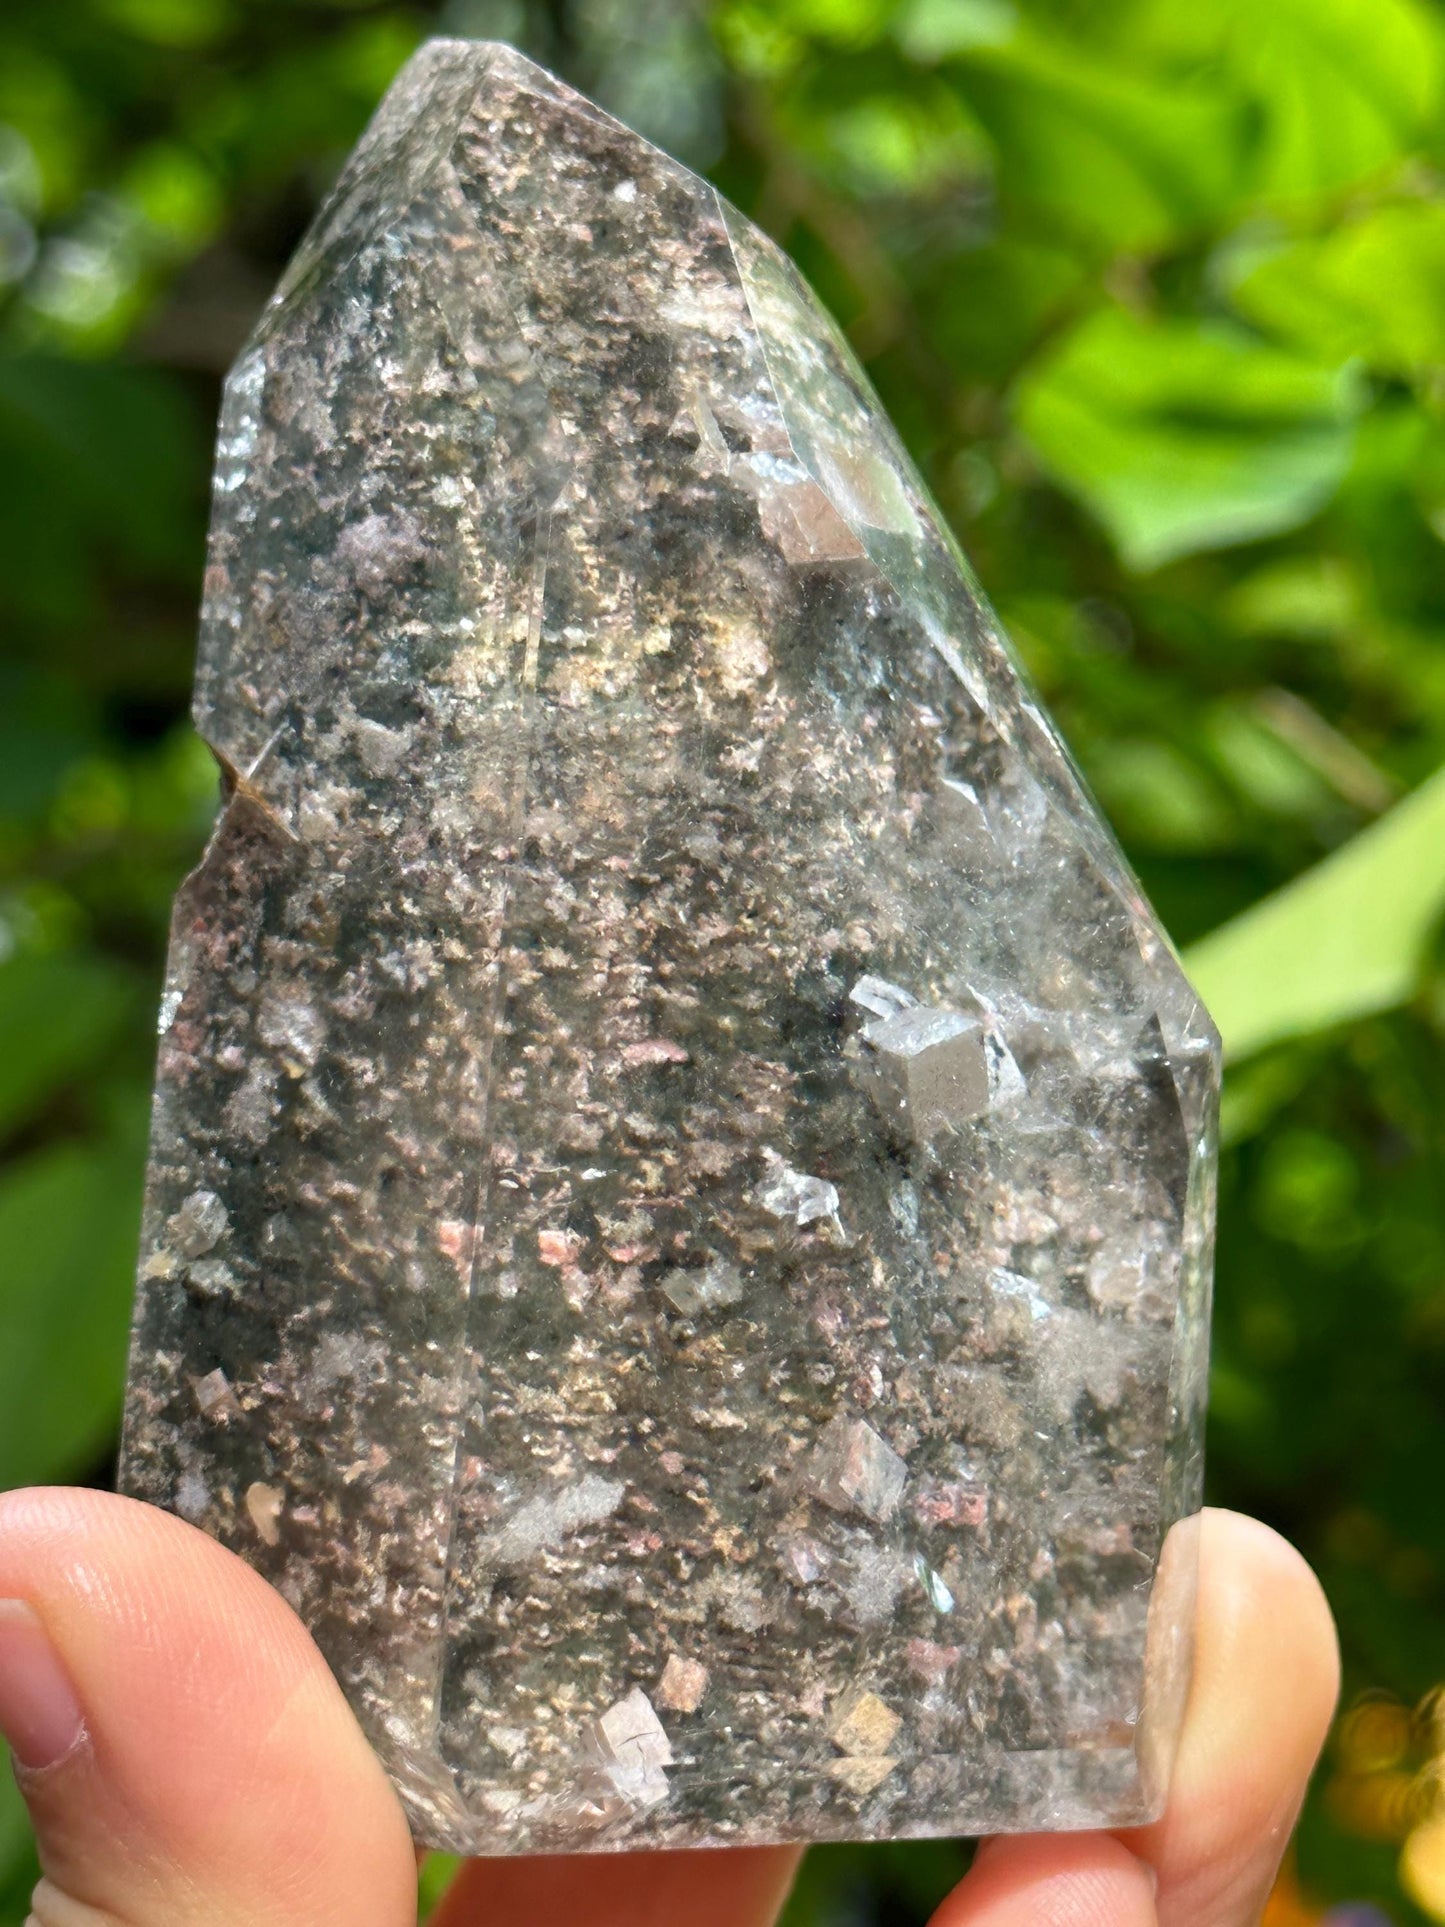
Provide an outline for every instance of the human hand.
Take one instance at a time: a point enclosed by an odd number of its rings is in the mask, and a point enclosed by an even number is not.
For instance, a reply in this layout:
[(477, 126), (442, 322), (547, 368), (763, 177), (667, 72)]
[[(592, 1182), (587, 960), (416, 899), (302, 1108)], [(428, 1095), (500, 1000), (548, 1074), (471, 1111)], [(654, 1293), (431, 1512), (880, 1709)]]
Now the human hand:
[[(0, 1717), (37, 1830), (45, 1876), (34, 1899), (33, 1927), (407, 1927), (415, 1918), (415, 1857), (398, 1802), (310, 1637), (284, 1601), (240, 1560), (178, 1519), (113, 1495), (55, 1489), (0, 1496)], [(1217, 1511), (1203, 1519), (1198, 1650), (1194, 1682), (1168, 1810), (1157, 1826), (1131, 1832), (994, 1839), (935, 1916), (934, 1927), (1247, 1927), (1259, 1918), (1338, 1690), (1334, 1631), (1319, 1586), (1296, 1552), (1257, 1522)], [(480, 1861), (467, 1864), (434, 1918), (437, 1927), (765, 1927), (780, 1911), (798, 1856), (789, 1849), (754, 1849)]]

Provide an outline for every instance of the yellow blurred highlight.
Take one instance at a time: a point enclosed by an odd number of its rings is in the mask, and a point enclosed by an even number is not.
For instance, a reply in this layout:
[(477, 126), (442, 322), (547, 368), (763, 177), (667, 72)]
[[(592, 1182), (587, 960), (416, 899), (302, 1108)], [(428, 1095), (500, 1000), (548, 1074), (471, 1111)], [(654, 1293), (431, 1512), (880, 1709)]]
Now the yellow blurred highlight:
[(1378, 1772), (1399, 1766), (1411, 1749), (1415, 1722), (1410, 1710), (1397, 1700), (1380, 1695), (1371, 1695), (1358, 1700), (1340, 1719), (1334, 1748), (1347, 1772), (1358, 1774)]
[(1398, 1846), (1435, 1807), (1434, 1791), (1418, 1773), (1398, 1770), (1380, 1772), (1336, 1775), (1326, 1784), (1325, 1800), (1332, 1817), (1346, 1830), (1362, 1840)]
[(1405, 1891), (1418, 1907), (1434, 1921), (1445, 1923), (1445, 1814), (1438, 1814), (1413, 1830), (1407, 1839), (1400, 1857), (1400, 1879)]
[(1437, 1765), (1441, 1756), (1445, 1756), (1445, 1687), (1437, 1687), (1426, 1697), (1417, 1714), (1417, 1722), (1425, 1733), (1427, 1750), (1437, 1757)]
[[(1399, 1875), (1402, 1887), (1424, 1914), (1445, 1927), (1445, 1688), (1438, 1688), (1414, 1709), (1384, 1694), (1369, 1694), (1356, 1701), (1338, 1720), (1331, 1751), (1337, 1766), (1323, 1789), (1326, 1806), (1343, 1831), (1370, 1842), (1400, 1846)], [(1291, 1927), (1312, 1917), (1287, 1911), (1266, 1914), (1267, 1927)]]

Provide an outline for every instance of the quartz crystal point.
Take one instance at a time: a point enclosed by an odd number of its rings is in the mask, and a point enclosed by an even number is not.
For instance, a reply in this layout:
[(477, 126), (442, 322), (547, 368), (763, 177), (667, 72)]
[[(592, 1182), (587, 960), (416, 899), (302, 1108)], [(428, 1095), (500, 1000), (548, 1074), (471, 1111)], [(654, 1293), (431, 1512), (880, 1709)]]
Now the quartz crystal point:
[(1159, 1807), (1187, 1676), (1210, 1266), (1217, 1040), (1148, 906), (846, 346), (786, 259), (703, 182), (506, 47), (439, 40), (415, 57), (384, 103), (229, 379), (221, 431), (195, 715), (226, 773), (225, 812), (175, 911), (123, 1463), (125, 1487), (214, 1533), (271, 1579), (311, 1627), (428, 1842), (474, 1853), (1015, 1830), (1139, 1822)]

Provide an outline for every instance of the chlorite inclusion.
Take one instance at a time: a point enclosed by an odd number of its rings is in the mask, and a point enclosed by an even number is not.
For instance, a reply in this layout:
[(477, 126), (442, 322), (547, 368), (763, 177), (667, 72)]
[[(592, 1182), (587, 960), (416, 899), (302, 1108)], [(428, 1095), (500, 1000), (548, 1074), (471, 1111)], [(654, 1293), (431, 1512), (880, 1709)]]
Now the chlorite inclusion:
[(851, 355), (784, 257), (701, 181), (504, 46), (434, 41), (391, 91), (229, 379), (221, 432), (195, 714), (226, 772), (227, 803), (208, 852), (178, 897), (165, 1002), (124, 1457), (125, 1488), (200, 1524), (271, 1578), (314, 1631), (427, 1842), (476, 1853), (1016, 1830), (1140, 1821), (1159, 1807), (1187, 1674), (1207, 1324), (1217, 1046), (1211, 1025)]

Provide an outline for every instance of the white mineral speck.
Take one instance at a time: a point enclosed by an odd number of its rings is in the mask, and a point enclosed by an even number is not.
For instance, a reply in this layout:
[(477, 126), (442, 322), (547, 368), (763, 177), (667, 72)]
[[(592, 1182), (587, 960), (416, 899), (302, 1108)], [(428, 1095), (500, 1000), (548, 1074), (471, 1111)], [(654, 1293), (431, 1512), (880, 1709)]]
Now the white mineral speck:
[(664, 1297), (682, 1316), (693, 1317), (705, 1312), (728, 1308), (738, 1303), (744, 1295), (744, 1281), (737, 1266), (719, 1258), (714, 1258), (698, 1270), (673, 1269), (664, 1276), (660, 1288)]
[(262, 1143), (269, 1134), (272, 1119), (279, 1108), (275, 1093), (277, 1074), (271, 1065), (259, 1061), (252, 1064), (243, 1082), (226, 1102), (223, 1115), (227, 1130), (250, 1143)]
[(500, 1529), (493, 1540), (492, 1554), (498, 1564), (508, 1565), (520, 1563), (546, 1547), (555, 1545), (571, 1532), (588, 1525), (597, 1524), (611, 1516), (620, 1505), (626, 1489), (622, 1482), (591, 1474), (557, 1491), (540, 1493), (523, 1504)]
[(500, 1724), (489, 1726), (486, 1730), (486, 1739), (510, 1761), (514, 1761), (525, 1753), (527, 1746), (527, 1735), (523, 1729), (509, 1725)]
[(375, 778), (381, 778), (395, 773), (413, 748), (414, 732), (404, 729), (394, 730), (371, 720), (362, 719), (354, 725), (352, 733), (358, 755), (367, 774)]
[(887, 1019), (917, 1005), (919, 1000), (908, 991), (881, 978), (865, 974), (856, 981), (849, 993), (849, 1000), (876, 1018)]
[(235, 1290), (237, 1281), (234, 1273), (224, 1261), (216, 1258), (207, 1258), (191, 1263), (186, 1274), (187, 1282), (193, 1291), (205, 1298), (223, 1298)]
[(840, 1198), (837, 1188), (825, 1180), (796, 1171), (774, 1152), (765, 1151), (767, 1174), (755, 1193), (758, 1204), (773, 1217), (794, 1222), (801, 1228), (820, 1219), (837, 1221)]
[(667, 1798), (669, 1789), (664, 1769), (675, 1762), (666, 1731), (646, 1694), (634, 1687), (626, 1696), (608, 1709), (597, 1721), (592, 1736), (615, 1790), (635, 1808), (649, 1808)]
[(1014, 1300), (1026, 1308), (1031, 1319), (1036, 1322), (1046, 1319), (1051, 1315), (1051, 1306), (1035, 1282), (1026, 1276), (1001, 1268), (997, 1268), (990, 1273), (989, 1282), (993, 1291), (1005, 1298)]
[(193, 1523), (200, 1521), (209, 1509), (211, 1494), (206, 1480), (194, 1470), (188, 1470), (179, 1477), (175, 1492), (175, 1508), (179, 1515)]
[(1026, 1081), (1000, 1032), (990, 1028), (985, 1031), (984, 1042), (990, 1108), (996, 1111), (1015, 1103), (1027, 1093)]
[(868, 1542), (857, 1551), (842, 1585), (843, 1592), (858, 1621), (867, 1626), (882, 1625), (892, 1618), (899, 1596), (914, 1581), (915, 1567), (902, 1552)]
[(326, 1037), (326, 1021), (307, 999), (291, 996), (279, 996), (265, 1002), (259, 1014), (257, 1028), (262, 1041), (279, 1053), (288, 1065), (313, 1068), (319, 1056)]
[(175, 1249), (185, 1258), (199, 1258), (216, 1246), (228, 1227), (228, 1215), (223, 1203), (214, 1192), (206, 1189), (197, 1189), (190, 1193), (167, 1222), (166, 1230)]
[(309, 1388), (318, 1394), (323, 1393), (339, 1380), (367, 1380), (378, 1382), (386, 1377), (390, 1356), (386, 1345), (380, 1339), (368, 1339), (358, 1332), (324, 1332), (317, 1343), (306, 1379)]
[(934, 1609), (942, 1614), (952, 1613), (955, 1603), (953, 1593), (940, 1575), (929, 1566), (919, 1554), (915, 1560), (915, 1571), (925, 1593)]
[(819, 1542), (809, 1537), (800, 1535), (783, 1542), (781, 1559), (784, 1570), (788, 1577), (803, 1585), (812, 1584), (822, 1577), (829, 1563), (827, 1551)]

